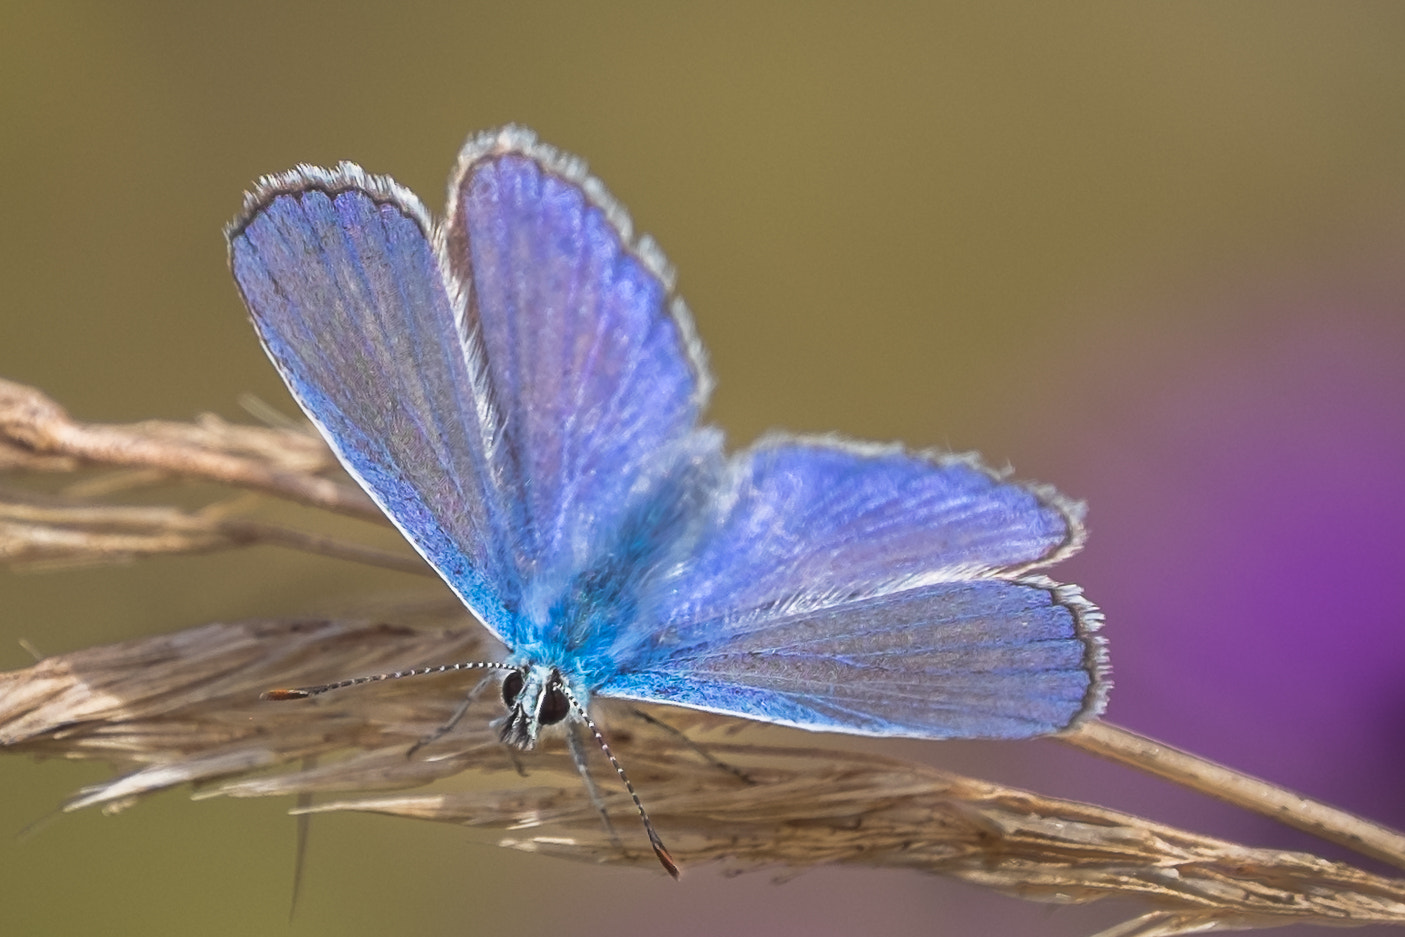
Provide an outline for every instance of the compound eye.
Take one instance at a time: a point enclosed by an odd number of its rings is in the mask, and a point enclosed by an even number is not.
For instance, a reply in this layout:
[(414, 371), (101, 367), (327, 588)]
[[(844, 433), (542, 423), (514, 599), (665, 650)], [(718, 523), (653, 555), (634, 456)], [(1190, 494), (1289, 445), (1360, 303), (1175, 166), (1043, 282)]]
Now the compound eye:
[(514, 705), (524, 686), (524, 677), (520, 671), (510, 671), (504, 679), (501, 685), (501, 692), (504, 704), (510, 707)]
[(551, 725), (561, 722), (569, 712), (569, 702), (559, 686), (554, 683), (548, 687), (543, 697), (538, 718), (539, 723), (543, 725)]

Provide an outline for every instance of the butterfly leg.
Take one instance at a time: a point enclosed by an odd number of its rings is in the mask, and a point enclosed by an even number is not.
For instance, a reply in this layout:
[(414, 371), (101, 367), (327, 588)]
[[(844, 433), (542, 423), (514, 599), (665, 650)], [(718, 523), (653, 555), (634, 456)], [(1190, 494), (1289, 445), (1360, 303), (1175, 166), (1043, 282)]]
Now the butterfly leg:
[[(294, 867), (289, 906), (289, 922), (291, 923), (298, 905), (307, 857), (310, 835), (311, 813), (304, 812), (296, 816), (296, 837)], [(314, 801), (313, 792), (303, 792), (298, 795), (296, 803), (298, 808), (305, 810), (311, 807)], [(309, 772), (317, 767), (318, 760), (317, 756), (307, 756), (302, 759), (302, 769)]]
[(630, 710), (632, 714), (643, 721), (661, 729), (675, 737), (714, 767), (731, 774), (748, 784), (755, 784), (754, 780), (741, 769), (717, 758), (704, 747), (690, 738), (683, 731), (664, 722), (642, 710), (635, 708)]
[(413, 758), (419, 750), (433, 743), (451, 731), (463, 717), (474, 700), (480, 695), (484, 688), (492, 682), (494, 678), (490, 675), (480, 680), (466, 695), (447, 721), (428, 734), (420, 738), (406, 753), (406, 758)]
[(617, 848), (623, 850), (623, 845), (614, 828), (604, 804), (602, 796), (589, 770), (587, 762), (587, 752), (583, 745), (580, 735), (580, 728), (573, 720), (567, 727), (566, 734), (571, 755), (586, 788), (589, 798), (599, 813), (613, 845)]

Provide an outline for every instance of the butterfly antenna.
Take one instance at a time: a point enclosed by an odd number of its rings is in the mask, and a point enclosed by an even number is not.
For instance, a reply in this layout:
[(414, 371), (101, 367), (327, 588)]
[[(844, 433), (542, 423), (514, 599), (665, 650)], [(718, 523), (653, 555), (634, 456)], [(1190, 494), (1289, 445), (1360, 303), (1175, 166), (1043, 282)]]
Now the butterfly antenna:
[(326, 684), (284, 689), (270, 689), (261, 694), (260, 698), (266, 700), (284, 700), (308, 698), (334, 690), (371, 683), (410, 677), (439, 674), (464, 670), (484, 669), (515, 670), (512, 666), (499, 662), (472, 661), (388, 672), (354, 678)]
[(680, 870), (658, 835), (642, 803), (626, 773), (597, 726), (572, 692), (563, 682), (557, 685), (573, 709), (589, 729), (603, 752), (617, 773), (636, 807), (655, 855), (668, 873), (676, 880), (680, 877)]

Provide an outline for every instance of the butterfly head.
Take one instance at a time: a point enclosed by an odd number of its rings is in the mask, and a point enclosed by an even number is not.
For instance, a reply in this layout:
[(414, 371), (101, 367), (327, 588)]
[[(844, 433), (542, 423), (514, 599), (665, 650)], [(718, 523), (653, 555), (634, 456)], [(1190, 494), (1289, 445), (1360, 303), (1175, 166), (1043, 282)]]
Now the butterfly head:
[(549, 726), (563, 721), (572, 711), (572, 698), (560, 673), (556, 668), (533, 663), (508, 672), (502, 683), (502, 698), (509, 711), (500, 724), (500, 738), (504, 743), (525, 751), (535, 747), (542, 726)]

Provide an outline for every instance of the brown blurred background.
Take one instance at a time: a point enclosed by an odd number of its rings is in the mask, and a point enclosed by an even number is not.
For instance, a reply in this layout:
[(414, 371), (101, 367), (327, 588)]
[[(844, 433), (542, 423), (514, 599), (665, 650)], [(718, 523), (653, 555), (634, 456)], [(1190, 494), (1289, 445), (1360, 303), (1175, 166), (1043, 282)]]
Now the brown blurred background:
[[(246, 391), (293, 411), (247, 324), (226, 268), (221, 227), (258, 174), (347, 158), (400, 179), (436, 208), (458, 145), (469, 132), (515, 120), (584, 158), (675, 261), (719, 383), (711, 413), (739, 446), (771, 427), (971, 450), (1089, 501), (1092, 538), (1087, 553), (1060, 571), (1106, 608), (1116, 676), (1110, 718), (1404, 826), (1405, 627), (1398, 593), (1405, 525), (1405, 7), (1394, 3), (1323, 3), (746, 5), (426, 3), (11, 3), (0, 8), (0, 375), (44, 387), (83, 419), (187, 418), (206, 410), (239, 419)], [(0, 934), (568, 934), (1084, 934), (1134, 912), (1133, 905), (1051, 909), (912, 874), (824, 869), (785, 884), (691, 868), (680, 886), (654, 871), (606, 870), (505, 853), (460, 830), (379, 818), (333, 817), (315, 823), (302, 906), (287, 925), (294, 827), (277, 802), (193, 802), (171, 794), (109, 819), (88, 811), (10, 839), (103, 769), (0, 759)], [(23, 638), (49, 654), (220, 619), (343, 609), (419, 586), (412, 580), (266, 550), (104, 569), (0, 577), (0, 669), (26, 665)], [(1048, 743), (874, 745), (876, 749), (1054, 793), (1091, 799), (1261, 845), (1319, 849), (1313, 841)]]

